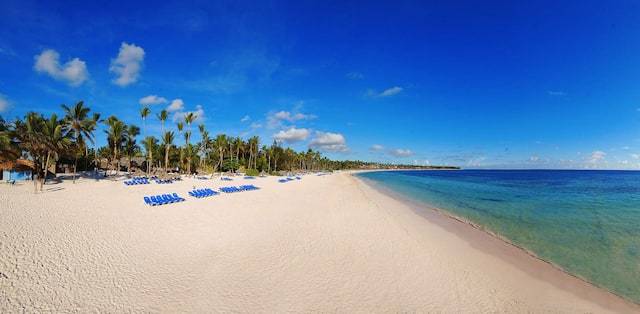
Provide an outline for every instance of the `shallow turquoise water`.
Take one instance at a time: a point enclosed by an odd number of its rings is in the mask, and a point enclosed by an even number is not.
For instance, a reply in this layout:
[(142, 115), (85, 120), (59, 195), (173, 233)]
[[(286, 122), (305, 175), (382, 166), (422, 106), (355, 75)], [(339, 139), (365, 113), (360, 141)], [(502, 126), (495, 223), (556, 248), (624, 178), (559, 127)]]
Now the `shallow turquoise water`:
[(640, 302), (640, 172), (621, 171), (505, 170), (463, 170), (459, 171), (408, 171), (363, 173), (358, 176), (372, 180), (407, 197), (445, 210), (474, 222), (533, 252), (543, 259), (553, 262), (568, 271), (636, 302)]

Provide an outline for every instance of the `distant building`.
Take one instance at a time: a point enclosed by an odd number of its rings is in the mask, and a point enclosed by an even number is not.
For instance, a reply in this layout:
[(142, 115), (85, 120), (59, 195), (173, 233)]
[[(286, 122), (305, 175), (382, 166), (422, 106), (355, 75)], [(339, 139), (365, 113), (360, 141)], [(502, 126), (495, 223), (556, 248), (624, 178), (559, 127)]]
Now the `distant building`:
[(0, 163), (0, 172), (1, 176), (0, 179), (3, 181), (17, 181), (32, 180), (32, 173), (34, 166), (32, 161), (21, 159), (19, 159), (15, 161), (7, 161)]

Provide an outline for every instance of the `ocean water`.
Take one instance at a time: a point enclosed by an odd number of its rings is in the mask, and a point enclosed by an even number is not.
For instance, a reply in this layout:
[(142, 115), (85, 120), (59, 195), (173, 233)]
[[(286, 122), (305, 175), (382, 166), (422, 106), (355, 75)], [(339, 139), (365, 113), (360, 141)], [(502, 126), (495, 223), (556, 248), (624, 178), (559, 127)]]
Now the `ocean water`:
[(542, 259), (553, 262), (567, 271), (636, 302), (640, 302), (640, 172), (624, 171), (507, 170), (463, 170), (459, 171), (416, 171), (372, 172), (358, 174), (415, 201), (439, 208), (478, 224), (533, 252)]

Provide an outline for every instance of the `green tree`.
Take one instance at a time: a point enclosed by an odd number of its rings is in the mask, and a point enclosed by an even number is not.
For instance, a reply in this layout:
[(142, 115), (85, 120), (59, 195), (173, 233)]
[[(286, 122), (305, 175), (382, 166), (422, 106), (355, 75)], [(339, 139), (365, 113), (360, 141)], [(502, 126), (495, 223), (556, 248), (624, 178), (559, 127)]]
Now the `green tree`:
[(75, 154), (73, 181), (75, 184), (77, 169), (78, 155), (82, 149), (86, 152), (87, 147), (85, 141), (93, 142), (93, 131), (95, 128), (95, 123), (94, 119), (89, 118), (90, 109), (84, 106), (83, 101), (79, 101), (75, 106), (71, 107), (64, 105), (62, 107), (65, 113), (64, 122), (66, 131), (70, 133), (75, 144), (76, 149)]

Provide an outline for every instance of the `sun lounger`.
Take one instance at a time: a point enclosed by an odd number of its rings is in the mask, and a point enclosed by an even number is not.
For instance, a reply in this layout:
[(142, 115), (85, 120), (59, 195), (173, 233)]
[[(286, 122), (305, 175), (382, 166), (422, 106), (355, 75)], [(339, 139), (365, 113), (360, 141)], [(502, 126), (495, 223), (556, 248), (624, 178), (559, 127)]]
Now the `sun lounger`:
[(154, 206), (159, 205), (155, 202), (151, 201), (151, 199), (149, 197), (145, 196), (144, 199), (145, 204), (152, 206)]
[(285, 183), (289, 181), (285, 179), (284, 179), (279, 179), (278, 182), (283, 183)]

